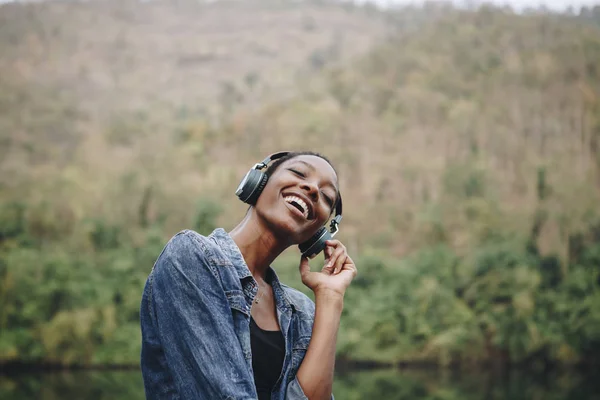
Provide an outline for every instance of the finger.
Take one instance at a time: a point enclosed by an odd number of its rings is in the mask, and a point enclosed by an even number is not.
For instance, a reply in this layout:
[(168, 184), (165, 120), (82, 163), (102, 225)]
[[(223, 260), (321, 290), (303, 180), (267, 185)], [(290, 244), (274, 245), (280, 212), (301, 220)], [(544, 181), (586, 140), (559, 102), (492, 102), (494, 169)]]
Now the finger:
[(353, 276), (353, 278), (357, 276), (358, 272), (357, 268), (350, 256), (347, 256), (346, 262), (343, 267), (344, 270), (348, 270), (352, 272)]
[[(336, 267), (339, 265), (343, 265), (343, 264), (345, 260), (346, 252), (345, 248), (341, 247), (337, 247), (334, 251), (330, 259), (330, 267)], [(335, 273), (335, 268), (333, 268), (333, 269)]]
[(335, 239), (330, 239), (325, 242), (326, 245), (331, 247), (336, 248), (343, 245), (339, 240)]
[(326, 246), (324, 250), (324, 256), (325, 264), (327, 265), (331, 257), (333, 251), (332, 247)]
[(328, 275), (330, 275), (333, 273), (334, 269), (333, 265), (334, 265), (335, 260), (335, 256), (331, 256), (324, 265), (321, 271), (322, 272)]
[(335, 250), (342, 249), (346, 252), (346, 248), (344, 244), (343, 244), (338, 240), (333, 240), (333, 239), (325, 242), (327, 247), (328, 247)]
[(330, 268), (334, 263), (337, 256), (335, 249), (332, 247), (326, 247), (325, 249), (328, 253), (326, 257), (324, 268)]
[(302, 276), (304, 276), (310, 272), (310, 268), (309, 261), (307, 257), (301, 257), (299, 268), (300, 274)]
[(335, 252), (341, 248), (341, 249), (345, 250), (345, 246), (338, 240), (335, 240), (331, 239), (333, 240), (328, 240), (325, 242), (326, 244), (324, 251), (326, 254), (326, 259), (333, 265), (334, 260), (331, 259), (334, 257)]
[(347, 254), (344, 253), (338, 257), (336, 261), (334, 271), (334, 275), (338, 273), (343, 269), (345, 264), (348, 257)]

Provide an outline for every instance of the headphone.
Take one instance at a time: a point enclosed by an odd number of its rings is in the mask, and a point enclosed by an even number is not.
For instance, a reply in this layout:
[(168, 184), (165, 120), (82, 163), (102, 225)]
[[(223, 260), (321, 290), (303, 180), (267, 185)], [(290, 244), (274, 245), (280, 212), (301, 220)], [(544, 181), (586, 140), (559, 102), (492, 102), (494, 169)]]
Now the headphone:
[[(242, 202), (252, 205), (255, 205), (268, 180), (268, 176), (263, 170), (272, 161), (283, 157), (291, 153), (289, 152), (279, 152), (269, 156), (259, 163), (255, 164), (253, 168), (249, 170), (240, 183), (235, 193)], [(323, 226), (307, 241), (298, 245), (303, 257), (313, 258), (326, 247), (326, 240), (331, 240), (339, 230), (339, 225), (342, 219), (342, 202), (341, 195), (339, 195), (335, 210), (336, 216), (330, 221), (330, 230)]]

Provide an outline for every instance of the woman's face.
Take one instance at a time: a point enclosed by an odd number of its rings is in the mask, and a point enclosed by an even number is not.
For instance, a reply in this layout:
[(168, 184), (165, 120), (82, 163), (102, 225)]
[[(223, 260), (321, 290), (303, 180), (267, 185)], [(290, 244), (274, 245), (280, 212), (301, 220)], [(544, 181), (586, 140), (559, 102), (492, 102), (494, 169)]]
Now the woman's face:
[(338, 196), (337, 177), (335, 172), (328, 162), (319, 157), (310, 155), (300, 155), (282, 163), (269, 179), (255, 206), (257, 214), (263, 219), (276, 235), (283, 235), (296, 244), (306, 241), (321, 227), (327, 222), (335, 206), (335, 202)]

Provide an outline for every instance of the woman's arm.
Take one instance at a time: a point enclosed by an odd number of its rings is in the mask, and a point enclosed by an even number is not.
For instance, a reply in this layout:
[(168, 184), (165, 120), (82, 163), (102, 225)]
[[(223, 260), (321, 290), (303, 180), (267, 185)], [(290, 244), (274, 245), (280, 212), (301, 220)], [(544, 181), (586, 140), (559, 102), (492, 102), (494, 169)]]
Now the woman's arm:
[(334, 371), (336, 342), (343, 305), (343, 298), (346, 289), (356, 275), (357, 270), (351, 258), (347, 255), (345, 247), (337, 240), (328, 241), (328, 246), (325, 252), (327, 263), (321, 272), (311, 272), (307, 258), (302, 258), (300, 266), (300, 271), (303, 283), (313, 290), (315, 297), (315, 315), (311, 340), (305, 356), (296, 376), (303, 391), (309, 400), (331, 400)]
[(336, 342), (340, 319), (343, 306), (343, 295), (329, 292), (320, 292), (315, 294), (315, 316), (312, 337), (304, 359), (297, 374), (297, 378), (308, 399), (331, 399), (334, 372)]

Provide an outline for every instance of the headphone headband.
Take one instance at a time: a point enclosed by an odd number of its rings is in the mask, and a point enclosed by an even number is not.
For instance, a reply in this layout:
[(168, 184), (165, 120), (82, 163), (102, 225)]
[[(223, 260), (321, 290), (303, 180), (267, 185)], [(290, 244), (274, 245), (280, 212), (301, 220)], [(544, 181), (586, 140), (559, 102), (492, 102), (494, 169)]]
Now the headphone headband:
[(288, 151), (283, 151), (285, 152), (281, 152), (275, 153), (267, 157), (261, 162), (256, 164), (253, 168), (253, 169), (260, 170), (267, 167), (268, 164), (272, 161), (283, 157), (291, 153)]

